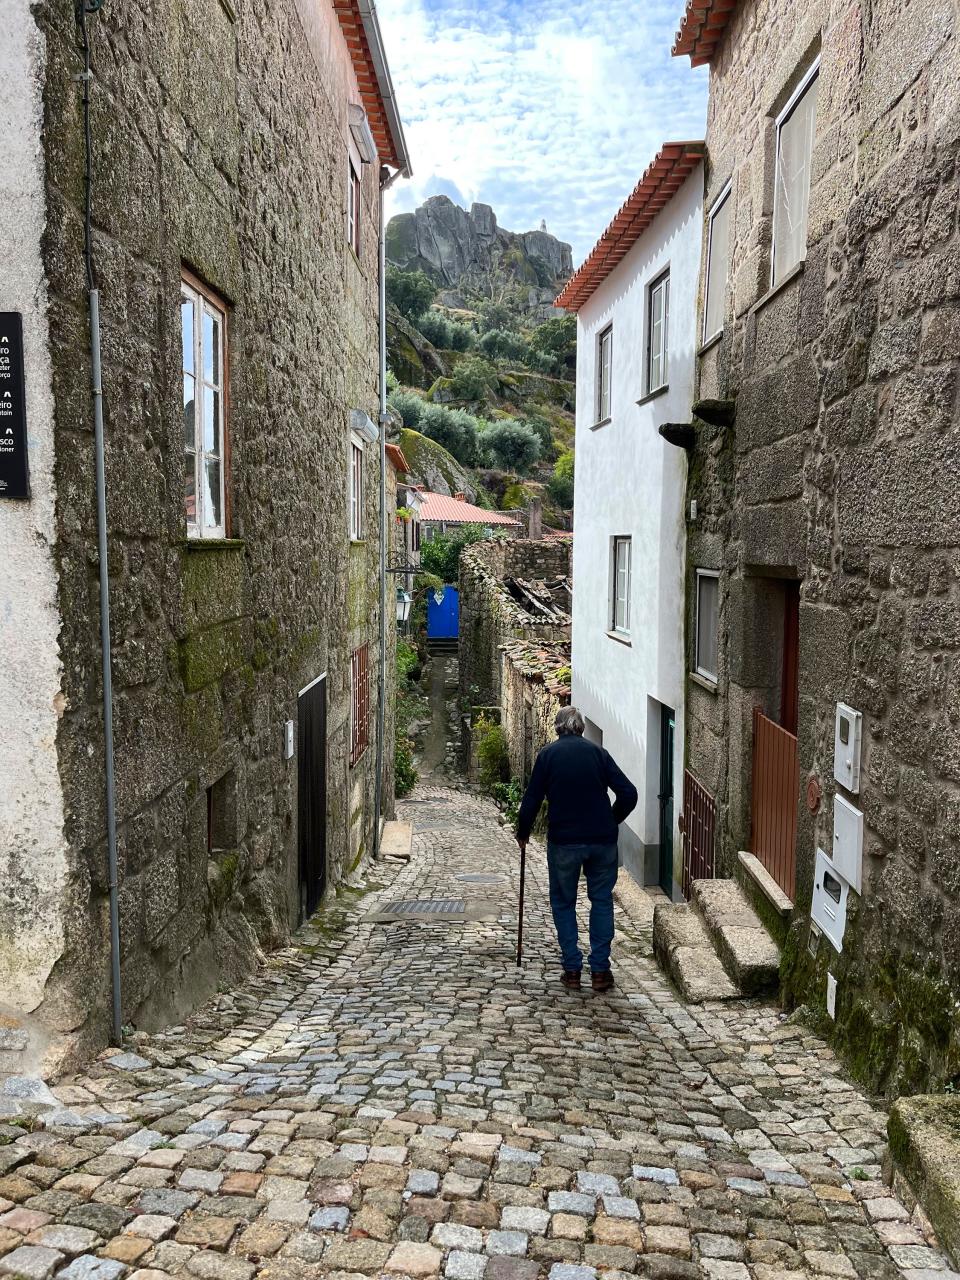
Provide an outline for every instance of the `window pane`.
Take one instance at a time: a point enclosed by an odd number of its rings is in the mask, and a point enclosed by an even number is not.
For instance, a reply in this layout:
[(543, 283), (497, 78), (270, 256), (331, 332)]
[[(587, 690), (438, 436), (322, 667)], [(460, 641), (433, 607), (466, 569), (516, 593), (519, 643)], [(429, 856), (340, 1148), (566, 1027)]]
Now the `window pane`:
[(203, 386), (203, 448), (206, 453), (219, 454), (221, 437), (220, 423), (221, 401), (221, 393), (207, 386)]
[(194, 453), (188, 451), (185, 455), (184, 491), (185, 513), (188, 524), (195, 524), (197, 520), (196, 491), (196, 457)]
[(183, 382), (183, 410), (184, 444), (188, 450), (194, 449), (196, 445), (195, 402), (195, 382), (193, 377), (185, 372)]
[(669, 276), (663, 283), (662, 289), (663, 299), (663, 315), (661, 345), (661, 385), (666, 383), (668, 374), (669, 301)]
[(779, 129), (777, 151), (774, 218), (774, 258), (773, 281), (774, 285), (805, 256), (810, 180), (810, 166), (815, 126), (818, 81), (815, 77)]
[(698, 671), (715, 679), (717, 675), (718, 657), (718, 612), (719, 582), (717, 578), (708, 576), (698, 576), (697, 648), (696, 663)]
[(195, 373), (194, 303), (192, 299), (184, 298), (181, 302), (182, 344), (182, 359), (184, 372)]
[(204, 307), (203, 313), (202, 336), (202, 352), (203, 376), (205, 380), (219, 387), (220, 383), (220, 326), (219, 321), (208, 307)]
[(222, 524), (222, 480), (221, 464), (219, 458), (206, 458), (204, 462), (204, 527), (209, 528), (216, 528)]
[(730, 199), (728, 194), (717, 208), (711, 219), (708, 252), (707, 279), (703, 339), (708, 340), (723, 328), (729, 258), (729, 221)]

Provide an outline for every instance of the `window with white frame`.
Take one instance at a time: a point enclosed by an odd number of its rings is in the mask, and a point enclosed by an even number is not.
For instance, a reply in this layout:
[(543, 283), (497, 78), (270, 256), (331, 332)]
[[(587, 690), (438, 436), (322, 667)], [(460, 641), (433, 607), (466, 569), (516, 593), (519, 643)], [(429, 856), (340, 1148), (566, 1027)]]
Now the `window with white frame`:
[(632, 539), (624, 535), (612, 538), (611, 558), (610, 611), (609, 630), (624, 635), (630, 634), (631, 561)]
[(355, 437), (351, 436), (350, 445), (348, 510), (349, 538), (354, 541), (362, 539), (364, 535), (363, 509), (364, 505), (364, 452), (363, 443)]
[(729, 241), (730, 189), (729, 184), (714, 205), (709, 215), (707, 245), (706, 288), (702, 340), (706, 342), (718, 335), (723, 329), (726, 294), (729, 275)]
[(181, 281), (181, 316), (184, 447), (185, 451), (184, 504), (188, 538), (222, 538), (226, 536), (226, 431), (225, 408), (226, 384), (226, 314), (224, 306), (190, 277)]
[(669, 306), (669, 271), (666, 271), (649, 285), (647, 299), (647, 395), (667, 385)]
[(612, 360), (612, 326), (608, 326), (599, 334), (597, 346), (597, 373), (596, 418), (597, 423), (606, 421), (610, 416)]
[(808, 72), (777, 119), (772, 262), (771, 282), (774, 286), (805, 257), (811, 173), (811, 161), (815, 136), (819, 59)]
[(355, 162), (352, 156), (348, 156), (348, 165), (347, 228), (348, 234), (348, 241), (359, 259), (361, 244), (361, 189), (360, 167)]
[(718, 678), (719, 591), (719, 574), (715, 571), (697, 569), (696, 574), (696, 588), (695, 669), (697, 674), (715, 683)]

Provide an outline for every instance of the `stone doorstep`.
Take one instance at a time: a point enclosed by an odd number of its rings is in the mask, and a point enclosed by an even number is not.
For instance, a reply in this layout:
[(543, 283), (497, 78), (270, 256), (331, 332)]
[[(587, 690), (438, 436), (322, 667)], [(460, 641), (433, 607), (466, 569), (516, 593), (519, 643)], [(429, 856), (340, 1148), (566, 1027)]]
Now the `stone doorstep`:
[(692, 886), (692, 899), (695, 910), (702, 920), (715, 949), (726, 971), (739, 990), (747, 997), (776, 991), (779, 986), (780, 950), (749, 903), (743, 891), (735, 881), (725, 879), (695, 880)]
[(396, 820), (384, 822), (380, 844), (379, 856), (394, 858), (407, 862), (412, 857), (413, 829), (413, 824)]
[(741, 998), (741, 993), (728, 976), (714, 950), (702, 919), (688, 903), (675, 904), (663, 902), (655, 904), (653, 920), (653, 946), (657, 961), (690, 1003)]
[(739, 851), (738, 856), (739, 865), (743, 872), (767, 899), (774, 910), (784, 921), (788, 920), (794, 909), (794, 904), (780, 887), (755, 855), (747, 851)]
[(920, 1095), (898, 1099), (893, 1105), (888, 1124), (889, 1148), (892, 1170), (903, 1178), (929, 1220), (938, 1239), (956, 1267), (960, 1270), (960, 1095)]

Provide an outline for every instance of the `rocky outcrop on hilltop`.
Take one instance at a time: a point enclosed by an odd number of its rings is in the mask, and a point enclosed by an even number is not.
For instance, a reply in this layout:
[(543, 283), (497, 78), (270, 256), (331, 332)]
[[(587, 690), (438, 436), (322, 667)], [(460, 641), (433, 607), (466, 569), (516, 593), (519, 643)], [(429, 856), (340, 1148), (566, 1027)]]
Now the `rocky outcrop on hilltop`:
[(443, 195), (431, 197), (413, 212), (395, 215), (387, 226), (386, 247), (388, 260), (405, 271), (421, 270), (454, 296), (463, 289), (495, 298), (500, 288), (525, 284), (530, 312), (549, 307), (561, 285), (572, 273), (572, 248), (543, 229), (518, 234), (501, 228), (490, 205), (474, 203), (468, 212)]

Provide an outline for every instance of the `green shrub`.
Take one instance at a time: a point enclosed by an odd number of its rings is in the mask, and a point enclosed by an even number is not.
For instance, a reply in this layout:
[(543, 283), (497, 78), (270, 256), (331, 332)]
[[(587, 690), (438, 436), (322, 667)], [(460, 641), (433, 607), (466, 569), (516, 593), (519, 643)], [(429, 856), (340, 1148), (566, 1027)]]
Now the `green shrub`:
[(464, 548), (485, 538), (483, 526), (468, 525), (451, 534), (435, 534), (433, 538), (422, 543), (420, 566), (424, 573), (433, 574), (445, 584), (456, 584), (458, 580), (460, 556)]
[(488, 361), (478, 356), (469, 356), (457, 364), (451, 379), (452, 390), (456, 398), (463, 400), (476, 401), (485, 399), (488, 393), (493, 387), (496, 381), (495, 371)]
[(425, 402), (418, 427), (422, 433), (446, 449), (464, 466), (471, 467), (477, 462), (478, 419), (461, 409), (451, 409), (444, 406)]
[(560, 455), (554, 467), (553, 474), (548, 484), (549, 492), (560, 507), (571, 508), (574, 502), (574, 451), (565, 449)]
[(400, 686), (405, 686), (411, 684), (411, 676), (418, 670), (420, 663), (419, 655), (415, 647), (402, 639), (397, 640), (397, 678)]
[(386, 270), (386, 292), (388, 301), (397, 307), (400, 312), (414, 323), (427, 312), (432, 303), (437, 291), (436, 285), (421, 271), (406, 272), (388, 263)]
[(412, 391), (400, 390), (395, 390), (388, 396), (388, 405), (401, 416), (404, 427), (412, 429), (418, 429), (427, 403), (421, 396)]
[(513, 310), (505, 304), (491, 301), (486, 301), (481, 304), (478, 310), (478, 324), (481, 334), (493, 329), (506, 330), (516, 330), (518, 326), (517, 318)]
[(536, 328), (532, 335), (530, 344), (533, 349), (547, 354), (554, 358), (558, 365), (573, 369), (576, 362), (576, 318), (573, 314), (547, 320)]
[(489, 791), (496, 783), (505, 783), (509, 781), (509, 757), (506, 737), (501, 726), (481, 715), (476, 722), (473, 728), (480, 784)]
[(490, 424), (482, 433), (480, 440), (482, 453), (504, 469), (524, 474), (540, 458), (541, 450), (540, 440), (532, 427), (518, 419), (506, 419)]
[(411, 741), (398, 730), (396, 734), (395, 745), (395, 795), (399, 798), (406, 796), (413, 790), (418, 779), (418, 773), (413, 764), (413, 747)]
[(527, 344), (518, 334), (502, 329), (490, 329), (481, 336), (477, 345), (483, 355), (490, 358), (515, 359), (524, 359), (528, 352)]
[(523, 789), (518, 780), (513, 779), (505, 783), (494, 783), (490, 790), (492, 797), (501, 808), (511, 825), (515, 828), (523, 795)]

